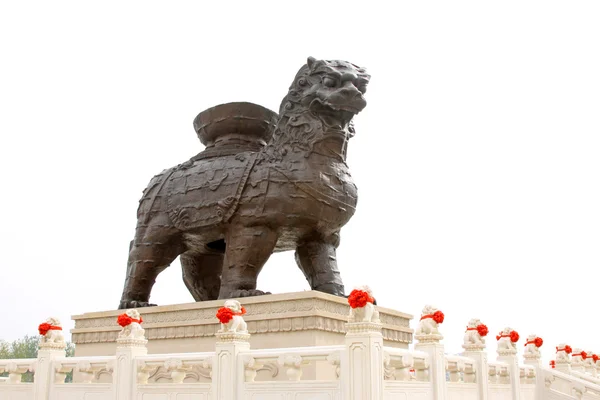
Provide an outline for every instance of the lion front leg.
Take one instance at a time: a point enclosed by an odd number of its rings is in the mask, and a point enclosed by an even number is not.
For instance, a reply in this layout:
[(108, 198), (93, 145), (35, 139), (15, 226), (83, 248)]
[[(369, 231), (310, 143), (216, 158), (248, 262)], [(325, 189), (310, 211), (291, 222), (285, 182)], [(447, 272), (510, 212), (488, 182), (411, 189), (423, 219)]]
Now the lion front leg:
[(344, 287), (337, 264), (336, 253), (336, 249), (339, 244), (339, 233), (336, 233), (324, 238), (318, 236), (306, 239), (299, 244), (296, 250), (295, 258), (298, 266), (305, 276), (312, 290), (320, 291), (334, 295), (344, 297), (345, 296)]

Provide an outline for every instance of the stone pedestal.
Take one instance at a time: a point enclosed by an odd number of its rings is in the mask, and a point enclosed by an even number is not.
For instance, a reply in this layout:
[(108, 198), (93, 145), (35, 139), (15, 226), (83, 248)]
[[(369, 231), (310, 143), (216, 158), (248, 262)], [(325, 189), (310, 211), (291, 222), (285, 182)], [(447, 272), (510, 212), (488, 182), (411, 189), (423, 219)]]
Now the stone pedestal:
[[(346, 299), (315, 291), (269, 295), (238, 299), (248, 311), (244, 317), (248, 324), (248, 330), (251, 335), (249, 343), (252, 349), (260, 349), (330, 345), (344, 345), (347, 322), (350, 308)], [(139, 309), (144, 321), (143, 326), (148, 343), (148, 354), (199, 352), (215, 351), (216, 333), (221, 327), (215, 316), (217, 309), (223, 305), (224, 300), (143, 308)], [(72, 331), (72, 340), (76, 345), (75, 356), (87, 356), (115, 355), (117, 334), (121, 329), (116, 322), (117, 317), (123, 310), (95, 312), (72, 316), (76, 326)], [(412, 340), (412, 330), (409, 326), (412, 315), (377, 306), (382, 324), (383, 345), (406, 349)]]

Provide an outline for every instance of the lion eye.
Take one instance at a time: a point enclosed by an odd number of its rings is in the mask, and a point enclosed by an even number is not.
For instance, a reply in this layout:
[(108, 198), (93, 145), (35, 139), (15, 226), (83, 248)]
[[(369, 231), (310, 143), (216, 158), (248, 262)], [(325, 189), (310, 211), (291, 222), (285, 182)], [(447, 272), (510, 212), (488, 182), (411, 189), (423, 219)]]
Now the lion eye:
[(335, 87), (337, 83), (338, 82), (334, 79), (329, 77), (325, 77), (323, 80), (323, 84), (328, 87)]

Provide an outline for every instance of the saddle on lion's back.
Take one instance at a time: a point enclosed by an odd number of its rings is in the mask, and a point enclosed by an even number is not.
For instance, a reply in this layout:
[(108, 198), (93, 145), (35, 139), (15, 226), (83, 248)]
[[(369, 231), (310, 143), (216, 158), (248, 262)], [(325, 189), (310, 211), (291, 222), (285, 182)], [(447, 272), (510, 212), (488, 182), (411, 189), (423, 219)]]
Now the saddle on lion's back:
[(165, 201), (169, 216), (177, 228), (186, 230), (204, 227), (227, 221), (235, 211), (250, 174), (260, 153), (272, 136), (276, 125), (278, 116), (275, 112), (253, 103), (241, 102), (218, 105), (206, 110), (199, 114), (194, 121), (194, 127), (201, 142), (206, 149), (187, 162), (166, 170), (153, 178), (142, 197), (138, 211), (138, 217), (149, 214), (159, 209), (158, 201)]

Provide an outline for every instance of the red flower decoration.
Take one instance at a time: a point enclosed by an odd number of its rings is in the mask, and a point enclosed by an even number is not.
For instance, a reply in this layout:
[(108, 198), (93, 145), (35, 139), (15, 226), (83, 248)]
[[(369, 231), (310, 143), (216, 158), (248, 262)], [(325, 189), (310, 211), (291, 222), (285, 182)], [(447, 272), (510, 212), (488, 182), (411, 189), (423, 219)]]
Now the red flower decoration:
[(117, 319), (117, 323), (122, 327), (125, 327), (129, 325), (133, 322), (136, 322), (141, 324), (143, 322), (142, 318), (138, 319), (134, 319), (128, 316), (128, 315), (124, 313), (120, 315), (119, 315)]
[(565, 347), (560, 349), (557, 346), (556, 348), (557, 352), (560, 351), (564, 351), (568, 354), (571, 354), (572, 350), (572, 349), (569, 345), (565, 345)]
[(488, 328), (486, 325), (482, 324), (481, 324), (477, 326), (477, 330), (480, 336), (484, 337), (487, 336), (488, 332)]
[(433, 319), (437, 324), (443, 323), (445, 317), (443, 312), (439, 311), (436, 311), (433, 315)]
[(598, 355), (594, 354), (592, 357), (593, 361), (596, 362), (600, 359)]
[(587, 358), (587, 353), (584, 351), (583, 350), (580, 354), (583, 360), (586, 360)]
[(222, 307), (217, 311), (216, 315), (217, 319), (223, 324), (227, 324), (228, 323), (232, 320), (233, 316), (233, 312), (230, 308)]
[(520, 336), (519, 336), (518, 332), (514, 331), (511, 331), (510, 336), (510, 338), (511, 342), (516, 343), (519, 339)]
[(556, 363), (555, 360), (551, 360), (550, 363), (549, 363), (552, 368), (555, 368)]
[(45, 336), (50, 329), (51, 327), (51, 325), (47, 323), (43, 323), (39, 325), (38, 330), (40, 335)]
[(353, 289), (348, 298), (348, 303), (352, 309), (364, 307), (367, 303), (373, 303), (374, 299), (366, 292), (358, 289)]
[(216, 314), (217, 319), (223, 324), (226, 324), (230, 322), (233, 318), (233, 316), (238, 316), (243, 315), (246, 313), (246, 309), (242, 306), (240, 312), (233, 312), (230, 308), (224, 307), (219, 308)]

